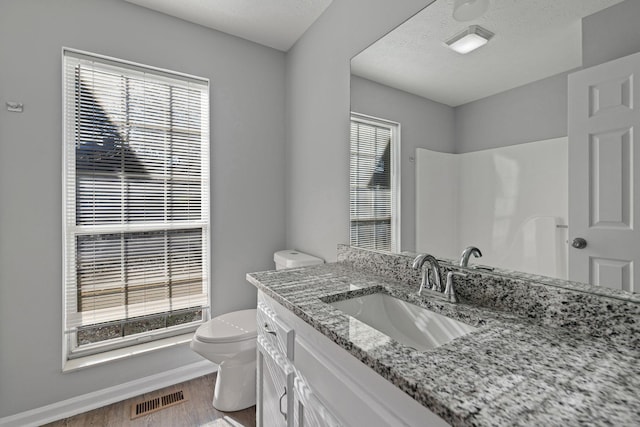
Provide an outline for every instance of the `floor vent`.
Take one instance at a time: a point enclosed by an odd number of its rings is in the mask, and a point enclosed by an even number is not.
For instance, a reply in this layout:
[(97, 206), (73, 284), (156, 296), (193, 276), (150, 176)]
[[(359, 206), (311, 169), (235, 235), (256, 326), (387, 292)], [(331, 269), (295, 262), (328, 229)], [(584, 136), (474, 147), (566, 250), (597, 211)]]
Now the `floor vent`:
[(180, 390), (175, 392), (134, 404), (131, 407), (131, 419), (134, 419), (184, 402), (188, 399), (184, 390)]

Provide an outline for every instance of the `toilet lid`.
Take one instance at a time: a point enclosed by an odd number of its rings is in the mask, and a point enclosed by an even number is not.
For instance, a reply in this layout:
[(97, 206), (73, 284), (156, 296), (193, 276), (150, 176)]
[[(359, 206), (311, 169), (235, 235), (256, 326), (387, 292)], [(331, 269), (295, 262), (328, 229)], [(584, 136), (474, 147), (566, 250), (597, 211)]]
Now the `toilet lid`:
[(253, 339), (257, 336), (256, 309), (250, 309), (227, 313), (216, 317), (204, 323), (196, 330), (195, 334), (198, 339), (204, 342), (213, 343), (227, 343)]

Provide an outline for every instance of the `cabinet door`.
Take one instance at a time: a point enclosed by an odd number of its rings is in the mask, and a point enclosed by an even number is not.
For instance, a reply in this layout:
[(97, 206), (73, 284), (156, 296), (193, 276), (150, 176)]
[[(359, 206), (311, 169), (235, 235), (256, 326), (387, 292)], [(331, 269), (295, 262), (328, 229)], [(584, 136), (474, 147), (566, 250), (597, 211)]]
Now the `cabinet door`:
[(294, 378), (293, 399), (293, 415), (295, 427), (338, 427), (342, 425), (336, 418), (316, 396), (309, 388), (301, 377), (297, 376)]
[(257, 351), (257, 427), (293, 427), (293, 397), (292, 393), (294, 373), (292, 367), (283, 355), (273, 348), (263, 336), (258, 336)]

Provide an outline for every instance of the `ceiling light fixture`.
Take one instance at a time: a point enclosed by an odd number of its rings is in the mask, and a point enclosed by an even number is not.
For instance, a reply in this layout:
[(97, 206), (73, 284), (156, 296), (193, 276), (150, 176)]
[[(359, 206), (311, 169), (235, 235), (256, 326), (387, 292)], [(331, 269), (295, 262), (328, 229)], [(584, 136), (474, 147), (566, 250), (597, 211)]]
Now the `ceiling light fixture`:
[(470, 21), (471, 20), (476, 19), (483, 15), (488, 9), (489, 5), (489, 0), (454, 0), (453, 15), (454, 19), (460, 22)]
[(472, 25), (460, 33), (445, 42), (451, 49), (461, 54), (466, 54), (486, 44), (494, 35), (493, 33), (477, 25)]

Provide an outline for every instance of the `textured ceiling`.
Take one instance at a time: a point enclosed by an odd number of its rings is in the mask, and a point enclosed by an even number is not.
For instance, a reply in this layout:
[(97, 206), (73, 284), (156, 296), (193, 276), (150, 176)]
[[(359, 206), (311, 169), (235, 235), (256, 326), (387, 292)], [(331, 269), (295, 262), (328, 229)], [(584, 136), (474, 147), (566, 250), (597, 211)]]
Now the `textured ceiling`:
[[(437, 0), (429, 6), (352, 59), (351, 64), (353, 74), (452, 106), (457, 106), (581, 66), (582, 56), (581, 18), (618, 3), (623, 0), (492, 0), (488, 12), (479, 19), (467, 22), (458, 22), (452, 19), (453, 0)], [(466, 55), (456, 53), (448, 48), (443, 42), (472, 24), (478, 24), (496, 34), (487, 45)]]
[(211, 28), (286, 52), (302, 35), (330, 4), (333, 0), (124, 0), (132, 3)]

